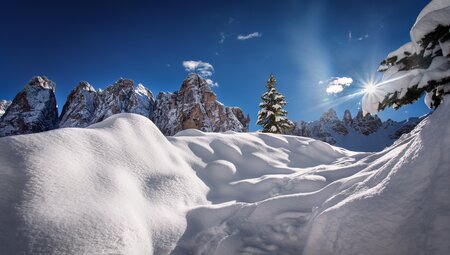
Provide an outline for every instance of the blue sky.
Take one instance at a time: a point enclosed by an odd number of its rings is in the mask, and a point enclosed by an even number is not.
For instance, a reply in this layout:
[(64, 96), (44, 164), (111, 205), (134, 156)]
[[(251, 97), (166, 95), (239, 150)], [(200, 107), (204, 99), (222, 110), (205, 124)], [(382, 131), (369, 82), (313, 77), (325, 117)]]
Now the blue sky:
[[(255, 123), (259, 100), (269, 74), (274, 73), (278, 81), (278, 90), (287, 97), (289, 118), (293, 120), (315, 120), (332, 105), (341, 117), (347, 107), (354, 115), (359, 107), (360, 96), (344, 102), (345, 96), (361, 90), (361, 82), (376, 74), (378, 63), (389, 53), (409, 41), (409, 31), (420, 11), (429, 1), (423, 0), (393, 0), (363, 1), (359, 0), (263, 1), (52, 1), (10, 1), (0, 2), (0, 73), (2, 80), (0, 87), (0, 98), (11, 100), (33, 75), (45, 75), (55, 82), (58, 104), (61, 109), (71, 89), (81, 80), (86, 80), (96, 88), (104, 88), (120, 77), (133, 79), (137, 83), (142, 83), (154, 92), (178, 90), (187, 73), (182, 61), (202, 61), (213, 66), (214, 72), (209, 78), (220, 85), (213, 88), (221, 102), (230, 106), (238, 106), (251, 115), (251, 130), (257, 130)], [(396, 111), (387, 110), (379, 114), (382, 119), (392, 118), (398, 120), (423, 114), (429, 111), (421, 101)], [(327, 83), (333, 77), (350, 77), (354, 82), (336, 95), (326, 93)]]

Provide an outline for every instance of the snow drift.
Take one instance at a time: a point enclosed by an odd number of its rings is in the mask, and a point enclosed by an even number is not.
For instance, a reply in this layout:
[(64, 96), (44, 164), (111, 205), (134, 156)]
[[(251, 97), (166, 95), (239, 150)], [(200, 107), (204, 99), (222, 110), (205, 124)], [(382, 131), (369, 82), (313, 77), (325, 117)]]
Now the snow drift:
[(37, 134), (0, 138), (0, 245), (2, 254), (101, 254), (167, 254), (182, 234), (186, 226), (185, 211), (189, 208), (200, 203), (206, 203), (205, 195), (207, 188), (195, 175), (188, 164), (176, 153), (176, 148), (170, 144), (151, 121), (142, 116), (130, 114), (118, 114), (86, 129), (68, 128)]
[(165, 138), (149, 120), (141, 116), (130, 114), (119, 114), (86, 129), (65, 128), (38, 134), (0, 138), (0, 226), (0, 245), (5, 253), (81, 253), (148, 254), (416, 254), (450, 254), (450, 220), (450, 158), (446, 155), (450, 148), (450, 102), (446, 99), (437, 110), (418, 125), (411, 133), (404, 135), (393, 145), (378, 153), (352, 152), (309, 138), (258, 133), (205, 133), (195, 130), (182, 131), (173, 137)]

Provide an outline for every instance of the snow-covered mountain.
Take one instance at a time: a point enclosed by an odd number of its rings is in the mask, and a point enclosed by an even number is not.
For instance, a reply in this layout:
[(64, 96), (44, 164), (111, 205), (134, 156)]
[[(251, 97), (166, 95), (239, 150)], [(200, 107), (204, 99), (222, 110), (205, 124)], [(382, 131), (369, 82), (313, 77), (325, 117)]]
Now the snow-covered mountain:
[[(172, 93), (160, 93), (156, 99), (153, 96), (152, 92), (140, 83), (135, 88), (133, 80), (121, 78), (104, 90), (96, 90), (88, 82), (82, 81), (73, 89), (67, 98), (59, 118), (57, 116), (56, 100), (54, 95), (55, 87), (53, 83), (45, 77), (35, 77), (16, 98), (8, 108), (6, 100), (0, 106), (2, 111), (7, 108), (3, 123), (0, 122), (0, 136), (41, 132), (58, 127), (85, 127), (99, 122), (117, 113), (136, 113), (151, 119), (165, 135), (173, 135), (179, 131), (190, 128), (213, 132), (230, 131), (247, 132), (250, 119), (246, 117), (239, 107), (227, 107), (218, 101), (216, 95), (210, 88), (205, 79), (196, 74), (190, 74), (182, 84), (180, 90)], [(24, 122), (22, 116), (26, 116)], [(35, 122), (39, 123), (37, 128)]]
[(57, 128), (58, 124), (58, 112), (55, 94), (55, 84), (46, 77), (36, 76), (29, 81), (21, 92), (16, 95), (14, 99), (0, 119), (0, 137), (21, 134), (27, 134), (45, 131)]
[(227, 107), (218, 101), (216, 95), (210, 88), (206, 80), (197, 74), (190, 74), (181, 86), (179, 91), (172, 93), (159, 93), (157, 97), (154, 111), (151, 118), (164, 134), (169, 135), (173, 135), (182, 130), (189, 129), (196, 129), (208, 132), (221, 132), (231, 130), (231, 131), (244, 132), (248, 131), (249, 121), (249, 116), (245, 117), (241, 109), (237, 107)]
[(4, 254), (64, 254), (69, 253), (92, 254), (104, 253), (119, 254), (209, 254), (213, 255), (244, 254), (450, 254), (450, 199), (450, 159), (447, 154), (450, 149), (450, 97), (437, 110), (418, 124), (412, 132), (403, 136), (391, 146), (378, 153), (353, 152), (310, 138), (262, 133), (204, 133), (198, 130), (185, 130), (172, 137), (165, 137), (148, 118), (135, 114), (116, 114), (99, 123), (83, 129), (64, 128), (36, 134), (0, 138), (0, 246)]
[(64, 106), (61, 115), (59, 125), (61, 127), (85, 127), (101, 121), (114, 114), (127, 112), (128, 113), (136, 113), (149, 118), (152, 114), (154, 102), (152, 92), (140, 84), (135, 88), (133, 81), (128, 79), (119, 79), (114, 84), (109, 86), (104, 90), (97, 91), (87, 82), (80, 82), (76, 88), (70, 93)]
[(392, 144), (403, 134), (410, 132), (424, 117), (411, 118), (399, 122), (389, 119), (383, 123), (377, 115), (369, 115), (363, 116), (361, 109), (353, 119), (349, 110), (345, 110), (343, 118), (339, 119), (334, 109), (330, 109), (323, 114), (318, 121), (307, 122), (303, 121), (296, 122), (294, 129), (288, 132), (288, 134), (309, 137), (313, 138), (354, 151), (379, 151)]

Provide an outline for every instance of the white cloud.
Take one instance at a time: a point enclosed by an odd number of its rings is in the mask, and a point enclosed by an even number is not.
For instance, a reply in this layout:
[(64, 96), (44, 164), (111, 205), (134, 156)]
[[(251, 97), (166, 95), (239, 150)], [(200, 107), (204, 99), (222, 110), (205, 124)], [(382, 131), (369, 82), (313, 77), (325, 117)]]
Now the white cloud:
[(213, 81), (208, 77), (211, 77), (214, 72), (214, 70), (213, 66), (209, 63), (198, 60), (199, 61), (188, 60), (190, 61), (183, 61), (183, 66), (187, 72), (191, 72), (196, 73), (203, 77), (206, 81), (210, 87), (218, 87), (219, 85), (218, 83)]
[(213, 81), (210, 79), (205, 79), (207, 83), (210, 87), (217, 87), (220, 85), (218, 83)]
[(183, 61), (183, 66), (187, 72), (193, 72), (197, 73), (206, 78), (212, 76), (214, 70), (213, 66), (209, 63), (201, 61), (195, 61), (191, 60), (189, 61)]
[(352, 31), (349, 31), (348, 34), (348, 36), (349, 42), (352, 38)]
[[(326, 92), (330, 94), (337, 94), (343, 91), (345, 87), (346, 87), (350, 86), (353, 82), (353, 79), (349, 77), (334, 77), (330, 79), (329, 78), (327, 85)], [(323, 81), (319, 81), (319, 84), (324, 84), (325, 82)]]
[(242, 41), (247, 40), (254, 38), (257, 38), (262, 36), (262, 34), (258, 32), (254, 32), (246, 35), (238, 35), (237, 39)]
[(326, 88), (326, 92), (330, 94), (335, 94), (339, 93), (343, 91), (344, 87), (339, 85), (332, 85)]

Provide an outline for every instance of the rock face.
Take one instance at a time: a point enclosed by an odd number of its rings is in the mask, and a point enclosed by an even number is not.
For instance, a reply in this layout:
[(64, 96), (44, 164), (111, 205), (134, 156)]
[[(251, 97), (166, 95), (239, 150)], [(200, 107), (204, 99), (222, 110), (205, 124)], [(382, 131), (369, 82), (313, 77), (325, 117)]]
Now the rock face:
[(21, 92), (17, 94), (9, 107), (0, 119), (0, 137), (12, 135), (25, 134), (40, 132), (50, 130), (58, 127), (58, 112), (55, 95), (55, 86), (53, 82), (46, 77), (37, 76), (32, 78)]
[(6, 100), (0, 100), (0, 117), (5, 113), (7, 109), (11, 104), (13, 102)]
[(114, 114), (126, 112), (139, 114), (149, 118), (153, 110), (154, 100), (151, 91), (140, 84), (135, 88), (132, 80), (124, 79), (120, 79), (108, 87), (103, 91), (96, 91), (88, 82), (80, 82), (76, 88), (70, 93), (64, 106), (61, 114), (59, 127), (85, 127), (101, 121)]
[(287, 134), (296, 135), (318, 139), (328, 143), (346, 148), (351, 150), (366, 151), (378, 151), (390, 145), (403, 134), (410, 132), (424, 117), (418, 118), (411, 118), (405, 121), (397, 122), (389, 119), (383, 123), (378, 116), (363, 116), (361, 109), (353, 119), (349, 110), (345, 110), (342, 120), (339, 120), (334, 109), (330, 109), (321, 116), (319, 121), (308, 122), (302, 121), (296, 122), (294, 129)]
[(204, 78), (196, 74), (190, 74), (182, 84), (179, 91), (171, 93), (159, 93), (157, 97), (154, 111), (151, 119), (160, 129), (166, 135), (173, 135), (182, 130), (187, 129), (198, 129), (207, 132), (219, 132), (231, 130), (231, 131), (244, 132), (248, 131), (249, 117), (245, 117), (240, 108), (234, 107), (226, 107), (217, 100), (217, 96), (212, 91)]

